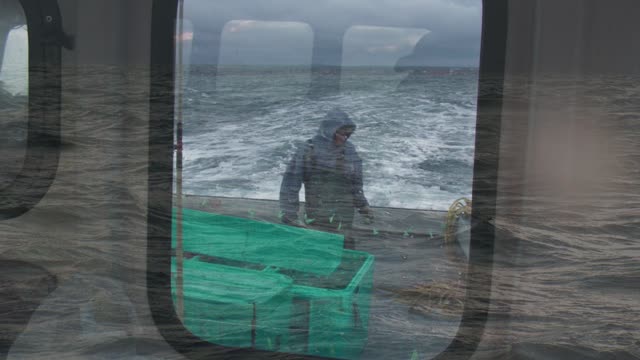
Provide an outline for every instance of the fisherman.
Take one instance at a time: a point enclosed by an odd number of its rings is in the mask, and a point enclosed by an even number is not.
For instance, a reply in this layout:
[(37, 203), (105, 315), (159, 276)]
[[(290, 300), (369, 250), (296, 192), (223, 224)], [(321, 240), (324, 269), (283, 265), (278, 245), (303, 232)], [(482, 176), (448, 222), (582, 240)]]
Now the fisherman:
[[(354, 218), (354, 210), (358, 210), (368, 221), (372, 221), (373, 215), (363, 191), (362, 161), (358, 155), (354, 145), (347, 141), (355, 131), (356, 125), (344, 111), (337, 108), (328, 112), (321, 124), (317, 135), (304, 143), (298, 150), (288, 165), (282, 181), (280, 192), (280, 203), (283, 223), (296, 226), (309, 227), (324, 231), (345, 234), (345, 248), (353, 249), (356, 243), (349, 234)], [(298, 219), (299, 201), (299, 192), (303, 183), (305, 188), (305, 211), (304, 219)]]

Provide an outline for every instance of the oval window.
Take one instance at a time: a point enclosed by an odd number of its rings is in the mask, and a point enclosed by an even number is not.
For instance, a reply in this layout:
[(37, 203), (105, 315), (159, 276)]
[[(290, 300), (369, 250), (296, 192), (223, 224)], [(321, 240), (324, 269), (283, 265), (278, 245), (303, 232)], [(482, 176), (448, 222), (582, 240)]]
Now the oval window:
[(1, 23), (0, 34), (0, 119), (2, 131), (0, 135), (0, 174), (0, 190), (13, 182), (23, 166), (25, 158), (27, 142), (28, 108), (28, 77), (29, 51), (28, 30), (24, 12), (16, 0), (12, 16), (3, 13), (0, 17), (7, 18)]
[(59, 156), (60, 132), (60, 49), (63, 43), (68, 47), (72, 45), (62, 30), (60, 13), (56, 1), (20, 1), (14, 0), (2, 2), (0, 8), (0, 122), (2, 130), (0, 137), (0, 220), (14, 218), (27, 212), (41, 200), (47, 192), (56, 174)]
[[(475, 145), (482, 5), (480, 0), (447, 6), (401, 1), (375, 7), (351, 0), (329, 7), (321, 3), (292, 3), (288, 6), (252, 1), (235, 4), (180, 0), (172, 54), (157, 46), (167, 59), (175, 59), (173, 108), (157, 101), (154, 113), (174, 115), (174, 131), (169, 132), (166, 123), (154, 125), (156, 141), (174, 139), (173, 156), (154, 154), (151, 159), (158, 169), (171, 169), (173, 186), (152, 186), (155, 201), (151, 206), (150, 248), (149, 271), (165, 280), (149, 289), (154, 298), (167, 300), (153, 311), (157, 319), (181, 322), (187, 331), (180, 337), (167, 336), (179, 348), (199, 339), (212, 354), (247, 355), (250, 351), (259, 358), (314, 357), (345, 359), (431, 358), (445, 350), (457, 335), (463, 317), (469, 258), (471, 200)], [(166, 80), (158, 66), (158, 95)]]

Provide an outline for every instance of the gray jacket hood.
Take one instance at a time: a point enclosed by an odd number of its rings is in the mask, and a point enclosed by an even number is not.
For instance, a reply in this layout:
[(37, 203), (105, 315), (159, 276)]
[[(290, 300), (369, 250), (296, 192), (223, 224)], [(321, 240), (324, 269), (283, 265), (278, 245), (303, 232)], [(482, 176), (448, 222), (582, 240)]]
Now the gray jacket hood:
[(324, 119), (321, 123), (318, 133), (322, 138), (332, 141), (335, 133), (337, 130), (343, 127), (349, 127), (355, 129), (356, 125), (350, 118), (347, 113), (338, 108), (335, 108), (328, 112)]
[(312, 209), (316, 205), (316, 213), (328, 214), (337, 210), (326, 204), (315, 200), (320, 199), (332, 199), (333, 193), (326, 193), (324, 188), (311, 179), (322, 179), (329, 174), (335, 179), (336, 174), (340, 178), (347, 190), (353, 198), (342, 204), (341, 217), (347, 224), (352, 222), (354, 208), (361, 208), (368, 205), (363, 189), (362, 161), (359, 156), (354, 145), (348, 141), (338, 147), (333, 140), (335, 132), (342, 127), (356, 128), (355, 124), (344, 111), (336, 108), (327, 113), (325, 119), (321, 122), (318, 134), (306, 142), (301, 143), (292, 159), (288, 165), (283, 178), (280, 191), (280, 205), (286, 219), (297, 219), (299, 207), (299, 192), (303, 183), (305, 184), (305, 197), (306, 205)]

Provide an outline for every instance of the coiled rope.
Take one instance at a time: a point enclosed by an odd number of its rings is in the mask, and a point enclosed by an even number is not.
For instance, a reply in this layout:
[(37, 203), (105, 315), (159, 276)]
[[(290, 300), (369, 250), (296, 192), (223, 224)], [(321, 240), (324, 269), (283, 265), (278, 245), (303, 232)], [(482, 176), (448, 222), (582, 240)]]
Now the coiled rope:
[(463, 197), (456, 200), (453, 203), (449, 208), (446, 219), (445, 229), (444, 233), (445, 243), (448, 243), (453, 240), (457, 231), (457, 219), (461, 216), (467, 217), (471, 215), (472, 208), (471, 207), (471, 200)]

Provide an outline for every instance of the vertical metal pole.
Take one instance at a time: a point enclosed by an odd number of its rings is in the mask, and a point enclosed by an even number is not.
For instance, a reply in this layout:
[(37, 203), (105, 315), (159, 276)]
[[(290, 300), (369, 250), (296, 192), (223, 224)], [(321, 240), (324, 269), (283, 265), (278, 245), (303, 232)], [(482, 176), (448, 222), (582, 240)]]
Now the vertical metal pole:
[(177, 314), (180, 319), (184, 319), (183, 269), (183, 261), (184, 257), (183, 250), (183, 231), (182, 190), (183, 142), (183, 127), (182, 115), (183, 91), (183, 47), (182, 43), (183, 39), (183, 0), (180, 0), (177, 19), (178, 25), (176, 40), (177, 61), (176, 72), (176, 87), (177, 91), (176, 98), (176, 114), (177, 118), (176, 141), (176, 234), (176, 308)]

